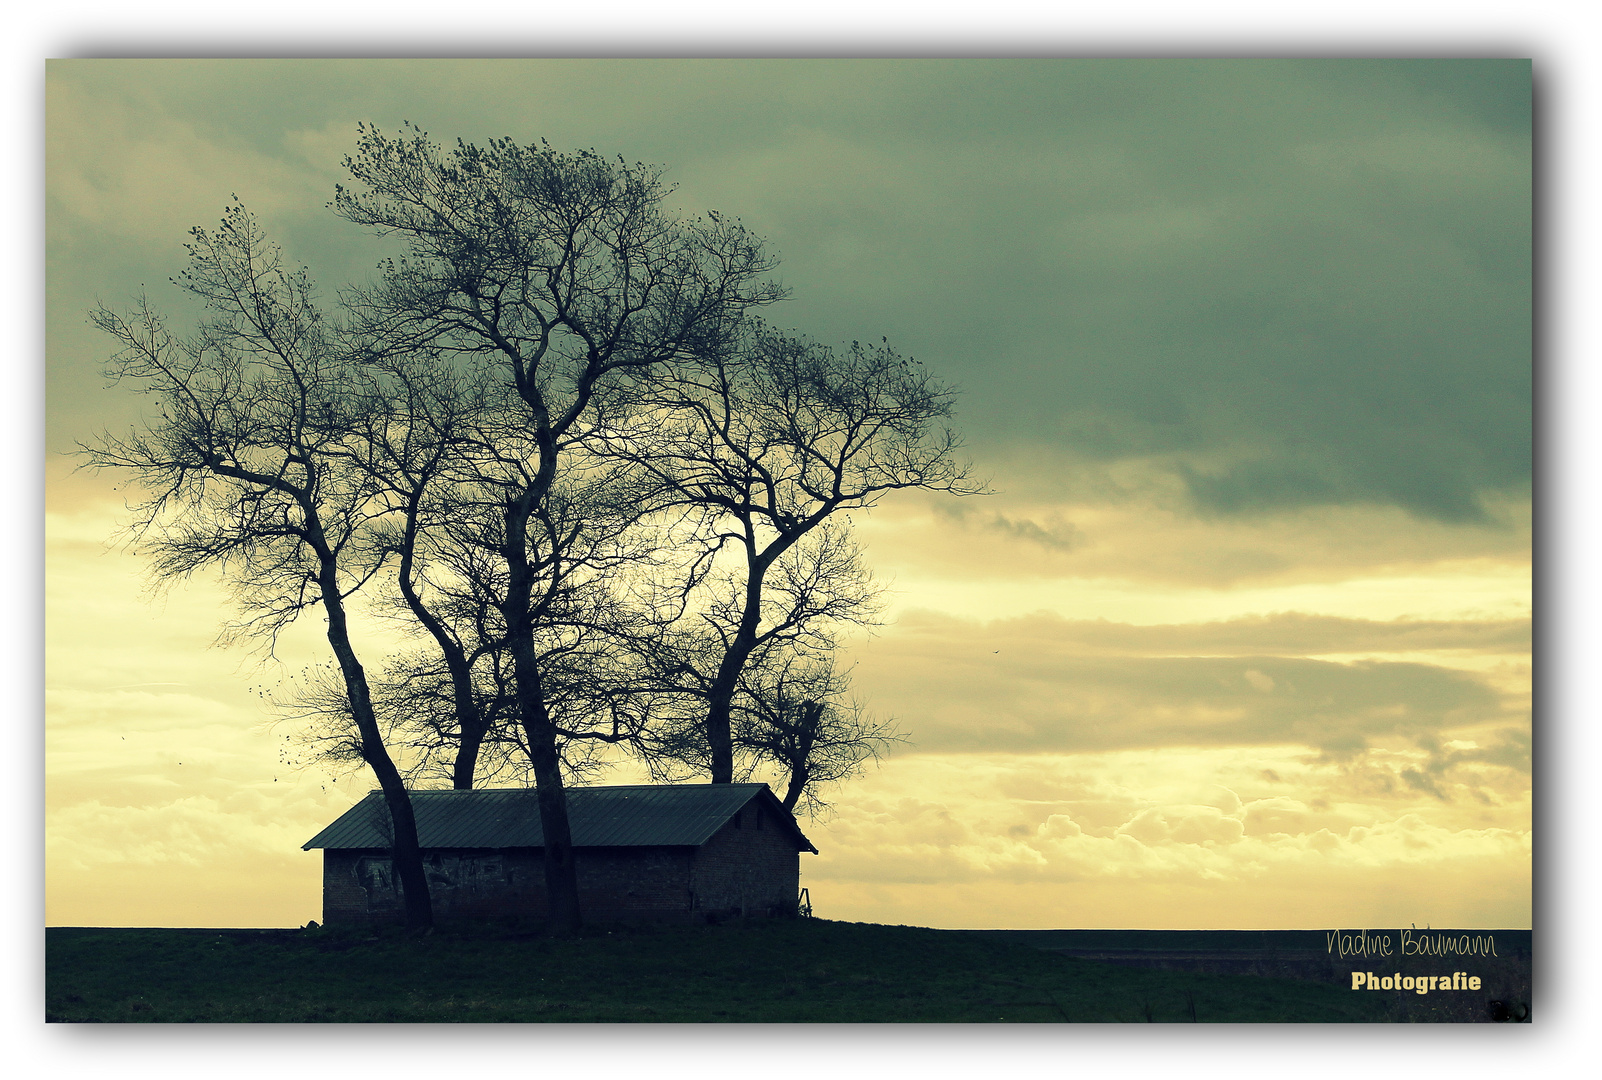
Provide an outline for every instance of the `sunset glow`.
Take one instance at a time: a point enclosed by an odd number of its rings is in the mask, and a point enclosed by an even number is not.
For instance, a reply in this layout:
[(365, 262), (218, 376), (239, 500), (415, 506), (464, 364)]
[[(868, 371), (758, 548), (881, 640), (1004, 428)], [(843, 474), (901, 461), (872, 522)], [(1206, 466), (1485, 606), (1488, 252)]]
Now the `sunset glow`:
[[(167, 279), (182, 268), (186, 230), (214, 224), (234, 191), (332, 298), (389, 252), (325, 210), (360, 120), (391, 130), (407, 118), (445, 142), (506, 136), (662, 164), (686, 212), (723, 211), (769, 241), (792, 296), (768, 316), (824, 342), (887, 339), (956, 386), (964, 452), (992, 495), (894, 495), (852, 523), (887, 594), (883, 627), (850, 640), (856, 690), (870, 714), (895, 718), (907, 740), (866, 775), (825, 792), (833, 812), (801, 824), (821, 852), (800, 865), (819, 916), (940, 927), (1095, 928), (1529, 927), (1531, 922), (1531, 65), (1512, 61), (92, 61), (52, 61), (47, 79), (46, 918), (49, 925), (290, 926), (320, 917), (320, 855), (299, 846), (374, 786), (371, 775), (300, 766), (296, 729), (262, 695), (328, 653), (315, 611), (266, 651), (213, 645), (234, 601), (215, 576), (152, 591), (147, 564), (115, 539), (127, 519), (120, 476), (73, 471), (75, 443), (139, 422), (141, 401), (100, 376), (109, 348), (85, 313), (143, 290), (178, 320), (192, 313)], [(401, 638), (360, 609), (357, 646), (374, 667)]]

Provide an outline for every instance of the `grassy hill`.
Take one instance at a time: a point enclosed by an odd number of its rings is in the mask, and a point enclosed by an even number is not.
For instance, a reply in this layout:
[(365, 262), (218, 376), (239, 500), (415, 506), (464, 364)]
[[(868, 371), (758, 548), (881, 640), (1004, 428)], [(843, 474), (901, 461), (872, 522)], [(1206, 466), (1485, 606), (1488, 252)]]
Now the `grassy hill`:
[(1148, 969), (1067, 957), (994, 935), (810, 919), (712, 927), (596, 928), (573, 940), (554, 941), (512, 928), (473, 927), (414, 937), (396, 929), (218, 930), (54, 928), (47, 930), (46, 1020), (57, 1022), (1355, 1022), (1399, 1019), (1392, 995), (1357, 993), (1332, 982)]

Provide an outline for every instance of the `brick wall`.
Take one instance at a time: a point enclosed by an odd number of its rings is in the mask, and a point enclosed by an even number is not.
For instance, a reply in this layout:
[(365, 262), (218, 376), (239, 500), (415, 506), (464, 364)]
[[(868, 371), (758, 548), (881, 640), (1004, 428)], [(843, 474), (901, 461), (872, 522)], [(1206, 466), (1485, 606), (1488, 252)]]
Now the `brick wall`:
[(368, 892), (359, 883), (355, 865), (361, 853), (341, 850), (325, 850), (323, 873), (323, 923), (348, 922), (367, 918), (369, 914)]
[[(620, 848), (616, 849), (577, 849), (576, 854), (581, 908), (588, 920), (598, 922), (665, 919), (688, 920), (691, 916), (690, 870), (691, 848)], [(423, 857), (436, 919), (518, 917), (541, 921), (547, 914), (543, 853), (538, 849), (428, 851)], [(324, 923), (403, 919), (404, 909), (388, 852), (329, 850), (324, 852)]]
[(579, 882), (580, 908), (586, 920), (600, 922), (671, 919), (678, 922), (690, 918), (692, 896), (690, 884), (692, 848), (599, 848), (578, 850), (575, 855)]
[(792, 832), (756, 799), (694, 852), (691, 883), (697, 911), (701, 916), (786, 916), (795, 914), (799, 883), (799, 858)]

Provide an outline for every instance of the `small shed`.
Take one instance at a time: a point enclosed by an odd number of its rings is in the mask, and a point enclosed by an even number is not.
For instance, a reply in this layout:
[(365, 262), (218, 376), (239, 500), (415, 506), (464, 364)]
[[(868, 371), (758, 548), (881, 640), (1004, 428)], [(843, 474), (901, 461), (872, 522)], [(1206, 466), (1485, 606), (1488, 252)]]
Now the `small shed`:
[[(707, 921), (736, 916), (783, 916), (797, 913), (800, 851), (818, 852), (766, 784), (604, 786), (568, 788), (567, 799), (581, 909), (587, 921)], [(416, 790), (410, 793), (436, 918), (547, 917), (541, 821), (535, 789)], [(382, 793), (374, 791), (302, 846), (324, 851), (323, 900), (324, 923), (400, 920), (405, 914), (390, 851), (392, 828)]]

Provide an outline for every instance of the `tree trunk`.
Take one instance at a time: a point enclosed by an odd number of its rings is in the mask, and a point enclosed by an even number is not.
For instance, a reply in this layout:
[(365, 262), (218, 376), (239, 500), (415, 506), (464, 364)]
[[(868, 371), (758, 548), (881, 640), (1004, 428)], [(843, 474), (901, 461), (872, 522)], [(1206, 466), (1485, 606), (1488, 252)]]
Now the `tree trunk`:
[(481, 714), (473, 695), (471, 668), (464, 650), (441, 621), (428, 608), (416, 590), (413, 571), (417, 534), (417, 502), (422, 492), (419, 488), (410, 501), (398, 579), (403, 598), (414, 615), (436, 641), (451, 677), (453, 692), (453, 705), (460, 737), (457, 755), (452, 767), (452, 782), (455, 789), (472, 789), (477, 759), (488, 726)]
[[(533, 642), (531, 612), (534, 573), (527, 560), (526, 530), (536, 490), (532, 488), (507, 508), (505, 546), (502, 553), (509, 570), (504, 615), (513, 662), (514, 690), (534, 772), (544, 843), (544, 866), (549, 914), (548, 929), (555, 936), (575, 935), (582, 925), (570, 829), (556, 733), (545, 704), (539, 662)], [(549, 486), (548, 470), (541, 469), (547, 491)]]
[(477, 760), (485, 733), (485, 725), (479, 722), (475, 708), (471, 722), (458, 711), (458, 722), (461, 733), (461, 739), (453, 765), (452, 774), (453, 788), (459, 790), (471, 789), (474, 785)]
[(718, 672), (708, 692), (706, 733), (710, 755), (711, 783), (728, 784), (734, 781), (731, 710), (733, 697), (742, 671), (756, 645), (761, 609), (762, 584), (767, 568), (788, 543), (777, 544), (759, 556), (754, 550), (748, 527), (747, 551), (748, 569), (744, 603), (738, 628), (720, 663)]
[(377, 777), (393, 824), (392, 857), (403, 894), (406, 923), (412, 929), (427, 929), (433, 926), (432, 907), (418, 839), (415, 818), (405, 783), (384, 745), (372, 706), (369, 685), (349, 639), (346, 616), (332, 565), (326, 561), (319, 578), (328, 625), (327, 636), (341, 669), (354, 718), (362, 738), (362, 755)]
[(489, 725), (473, 693), (471, 670), (464, 653), (457, 644), (442, 633), (435, 635), (448, 666), (453, 688), (453, 705), (460, 739), (452, 770), (453, 788), (460, 790), (473, 788), (477, 759)]
[(807, 700), (802, 702), (797, 723), (796, 739), (789, 783), (782, 804), (787, 811), (793, 811), (811, 778), (810, 760), (820, 726), (823, 709), (823, 705), (817, 701)]
[(518, 705), (534, 771), (544, 844), (544, 867), (549, 915), (548, 928), (554, 936), (570, 936), (582, 927), (571, 832), (555, 730), (544, 703), (537, 660), (530, 637), (525, 634), (512, 639)]
[(368, 756), (368, 740), (364, 733), (362, 752), (378, 777), (393, 826), (392, 856), (403, 896), (406, 924), (410, 929), (424, 930), (433, 927), (432, 904), (422, 859), (413, 809), (403, 779), (380, 743), (374, 756)]
[(706, 731), (710, 752), (710, 782), (716, 784), (733, 784), (733, 759), (731, 721), (732, 684), (727, 692), (720, 692), (716, 684), (711, 692), (706, 722)]
[(810, 778), (810, 771), (804, 763), (797, 763), (792, 766), (791, 777), (782, 804), (784, 809), (792, 813)]

